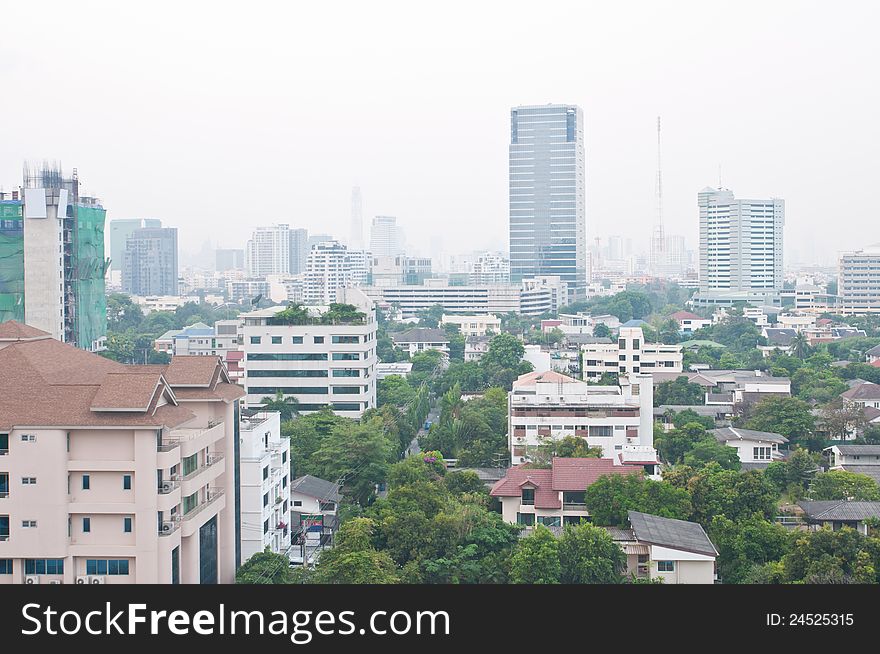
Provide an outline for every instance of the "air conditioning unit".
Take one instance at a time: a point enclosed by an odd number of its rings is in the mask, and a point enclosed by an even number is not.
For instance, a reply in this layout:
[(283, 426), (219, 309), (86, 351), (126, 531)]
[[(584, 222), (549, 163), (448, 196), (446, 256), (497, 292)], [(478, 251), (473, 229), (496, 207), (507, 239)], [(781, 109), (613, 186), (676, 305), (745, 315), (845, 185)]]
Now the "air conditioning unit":
[(39, 584), (40, 580), (39, 576), (34, 575), (30, 575), (25, 577), (24, 582), (26, 585), (30, 585)]
[(162, 527), (161, 529), (162, 533), (167, 534), (171, 533), (174, 529), (174, 523), (172, 522), (164, 522), (162, 523)]
[(170, 493), (173, 489), (173, 483), (169, 481), (166, 481), (162, 483), (161, 488), (161, 492), (164, 493)]
[(63, 581), (59, 580), (50, 580), (49, 583), (51, 585), (61, 585)]
[(89, 579), (89, 583), (92, 584), (104, 584), (106, 579), (102, 576), (91, 576)]
[(75, 584), (80, 585), (84, 585), (89, 583), (89, 576), (77, 576), (75, 583)]

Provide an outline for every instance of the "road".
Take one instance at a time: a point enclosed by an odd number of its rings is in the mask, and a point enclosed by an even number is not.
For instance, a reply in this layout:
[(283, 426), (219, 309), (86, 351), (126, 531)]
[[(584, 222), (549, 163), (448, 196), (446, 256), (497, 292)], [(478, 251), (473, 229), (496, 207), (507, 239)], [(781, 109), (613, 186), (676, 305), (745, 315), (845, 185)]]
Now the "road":
[[(415, 437), (410, 444), (406, 452), (407, 456), (418, 454), (421, 451), (418, 443), (418, 437), (426, 433), (424, 429), (420, 428)], [(440, 411), (435, 407), (430, 410), (426, 420), (433, 423), (438, 420)], [(424, 426), (423, 422), (422, 428)]]

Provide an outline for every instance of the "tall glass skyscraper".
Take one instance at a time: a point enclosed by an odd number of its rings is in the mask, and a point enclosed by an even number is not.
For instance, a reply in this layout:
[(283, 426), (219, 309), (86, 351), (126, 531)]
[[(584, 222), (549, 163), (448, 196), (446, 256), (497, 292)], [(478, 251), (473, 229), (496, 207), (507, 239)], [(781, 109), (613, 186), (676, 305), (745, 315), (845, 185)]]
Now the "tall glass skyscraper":
[(511, 111), (511, 140), (509, 148), (510, 258), (511, 280), (516, 281), (536, 275), (558, 275), (568, 284), (570, 299), (583, 296), (588, 278), (585, 208), (585, 163), (583, 113), (579, 106), (547, 104), (514, 107)]

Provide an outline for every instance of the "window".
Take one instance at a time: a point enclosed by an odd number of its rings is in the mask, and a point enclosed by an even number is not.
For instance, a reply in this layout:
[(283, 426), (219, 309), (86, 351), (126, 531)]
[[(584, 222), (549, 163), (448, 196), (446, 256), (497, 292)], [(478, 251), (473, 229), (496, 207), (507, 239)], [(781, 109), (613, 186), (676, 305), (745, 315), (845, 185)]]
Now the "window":
[(558, 527), (561, 526), (561, 516), (538, 516), (538, 523), (549, 527), (552, 526)]
[(101, 559), (87, 559), (86, 564), (86, 575), (108, 575), (112, 576), (125, 575), (129, 575), (129, 561), (125, 559), (111, 559), (107, 560)]
[(262, 473), (262, 478), (263, 480), (267, 480), (269, 476), (269, 466), (267, 466), (263, 468)]
[(301, 378), (328, 377), (328, 370), (280, 370), (276, 369), (264, 370), (259, 369), (255, 370), (247, 370), (247, 377), (297, 377)]
[(332, 336), (332, 343), (337, 344), (355, 344), (359, 343), (359, 336)]
[(85, 516), (82, 520), (82, 529), (83, 533), (90, 533), (90, 518)]
[(336, 361), (340, 361), (359, 360), (360, 358), (359, 353), (333, 353), (332, 360)]
[(534, 505), (535, 501), (535, 488), (522, 488), (522, 498), (521, 503), (524, 505)]
[(359, 386), (335, 386), (331, 388), (333, 394), (358, 394), (362, 391)]
[(25, 528), (36, 528), (37, 526), (37, 521), (33, 520), (23, 520), (22, 523), (22, 527)]
[(0, 559), (0, 575), (11, 575), (13, 572), (13, 563), (12, 559)]
[(633, 349), (639, 349), (640, 345), (640, 340), (638, 339), (633, 339)]
[(4, 455), (8, 453), (8, 433), (0, 434), (0, 455)]
[(302, 501), (298, 500), (294, 500), (293, 502), (293, 506), (296, 507), (301, 507), (302, 505)]
[(178, 546), (173, 549), (171, 554), (172, 564), (172, 575), (171, 584), (175, 585), (180, 584), (180, 568), (179, 551), (180, 547)]
[(618, 340), (618, 346), (621, 350), (626, 348), (626, 339), (622, 338)]
[(280, 336), (272, 336), (271, 339), (271, 343), (274, 344), (281, 344), (282, 342), (282, 337)]
[(23, 477), (22, 480), (22, 484), (25, 485), (36, 485), (37, 481), (38, 480), (34, 477)]
[(316, 344), (323, 344), (326, 337), (322, 336), (314, 336), (312, 341)]
[(123, 517), (123, 529), (124, 533), (132, 533), (132, 528), (133, 522), (131, 517)]
[(268, 506), (269, 502), (269, 495), (267, 492), (263, 497), (263, 503), (262, 501), (263, 507), (264, 507)]
[(259, 336), (251, 336), (250, 339), (250, 344), (261, 344), (261, 337)]
[(658, 572), (670, 572), (670, 573), (675, 571), (675, 562), (673, 561), (663, 560), (665, 561), (657, 561), (657, 568)]
[(182, 473), (184, 477), (188, 476), (194, 472), (198, 469), (198, 452), (192, 455), (183, 459), (182, 464)]
[(90, 488), (90, 476), (86, 474), (82, 474), (82, 489), (85, 490), (89, 490)]
[(282, 480), (282, 488), (287, 488), (288, 484), (288, 476), (284, 476)]
[(527, 526), (533, 526), (535, 523), (535, 515), (531, 513), (517, 513), (517, 524)]
[(249, 387), (246, 390), (248, 394), (265, 395), (274, 395), (279, 391), (286, 395), (297, 394), (303, 395), (314, 394), (326, 395), (329, 388), (320, 386), (294, 387), (284, 387), (280, 386), (268, 387)]
[(123, 489), (126, 490), (131, 490), (132, 476), (129, 474), (125, 474), (127, 475), (123, 475)]
[(361, 372), (357, 369), (335, 369), (331, 372), (333, 377), (359, 377)]
[(265, 522), (264, 520), (263, 528), (263, 532), (264, 534), (268, 533), (269, 529), (269, 521), (268, 518)]
[(328, 357), (327, 353), (249, 353), (247, 359), (253, 361), (326, 361)]
[(0, 498), (4, 498), (8, 497), (9, 492), (8, 477), (8, 473), (0, 473)]
[(613, 437), (613, 426), (598, 426), (590, 425), (589, 428), (589, 437)]
[(8, 540), (9, 536), (9, 516), (4, 516), (0, 515), (0, 541)]
[(344, 403), (336, 402), (332, 404), (333, 410), (338, 411), (359, 411), (361, 407), (359, 403), (356, 402), (352, 403)]
[(753, 453), (754, 459), (759, 460), (770, 460), (772, 455), (772, 448), (768, 447), (753, 447)]
[(302, 344), (303, 342), (303, 337), (301, 336), (293, 336), (292, 339), (292, 344)]
[(41, 575), (45, 574), (56, 575), (60, 575), (64, 573), (64, 559), (24, 559), (25, 575)]
[(183, 513), (186, 514), (193, 510), (198, 504), (198, 491), (189, 496), (183, 498)]
[(580, 492), (572, 491), (563, 491), (563, 504), (572, 505), (585, 505), (585, 492), (581, 491)]

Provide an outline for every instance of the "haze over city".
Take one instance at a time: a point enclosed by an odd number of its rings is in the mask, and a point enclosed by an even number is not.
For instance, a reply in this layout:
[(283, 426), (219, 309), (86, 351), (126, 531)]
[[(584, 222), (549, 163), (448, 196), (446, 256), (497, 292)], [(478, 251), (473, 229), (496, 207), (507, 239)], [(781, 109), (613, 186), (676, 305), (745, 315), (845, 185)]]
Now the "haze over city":
[(6, 5), (3, 22), (17, 26), (0, 40), (0, 75), (17, 99), (0, 105), (0, 122), (5, 128), (0, 183), (8, 191), (21, 181), (21, 161), (58, 160), (79, 170), (85, 191), (101, 197), (109, 218), (156, 217), (179, 228), (181, 250), (196, 251), (206, 239), (222, 247), (242, 247), (255, 226), (277, 222), (347, 237), (352, 186), (361, 186), (366, 227), (373, 215), (397, 215), (412, 249), (428, 255), (436, 238), (446, 251), (507, 248), (509, 108), (519, 104), (572, 103), (585, 110), (587, 239), (619, 233), (644, 249), (655, 214), (656, 116), (663, 116), (664, 216), (667, 234), (685, 234), (689, 248), (696, 247), (698, 190), (721, 181), (739, 197), (778, 197), (786, 199), (786, 262), (832, 264), (838, 251), (871, 243), (872, 212), (863, 208), (878, 167), (880, 92), (875, 81), (880, 48), (873, 32), (880, 13), (875, 4), (836, 3), (837, 19), (828, 21), (826, 2), (556, 3), (551, 12), (534, 3), (446, 3), (429, 17), (409, 3), (255, 4), (250, 6), (156, 2), (147, 6), (105, 2), (31, 2)]

